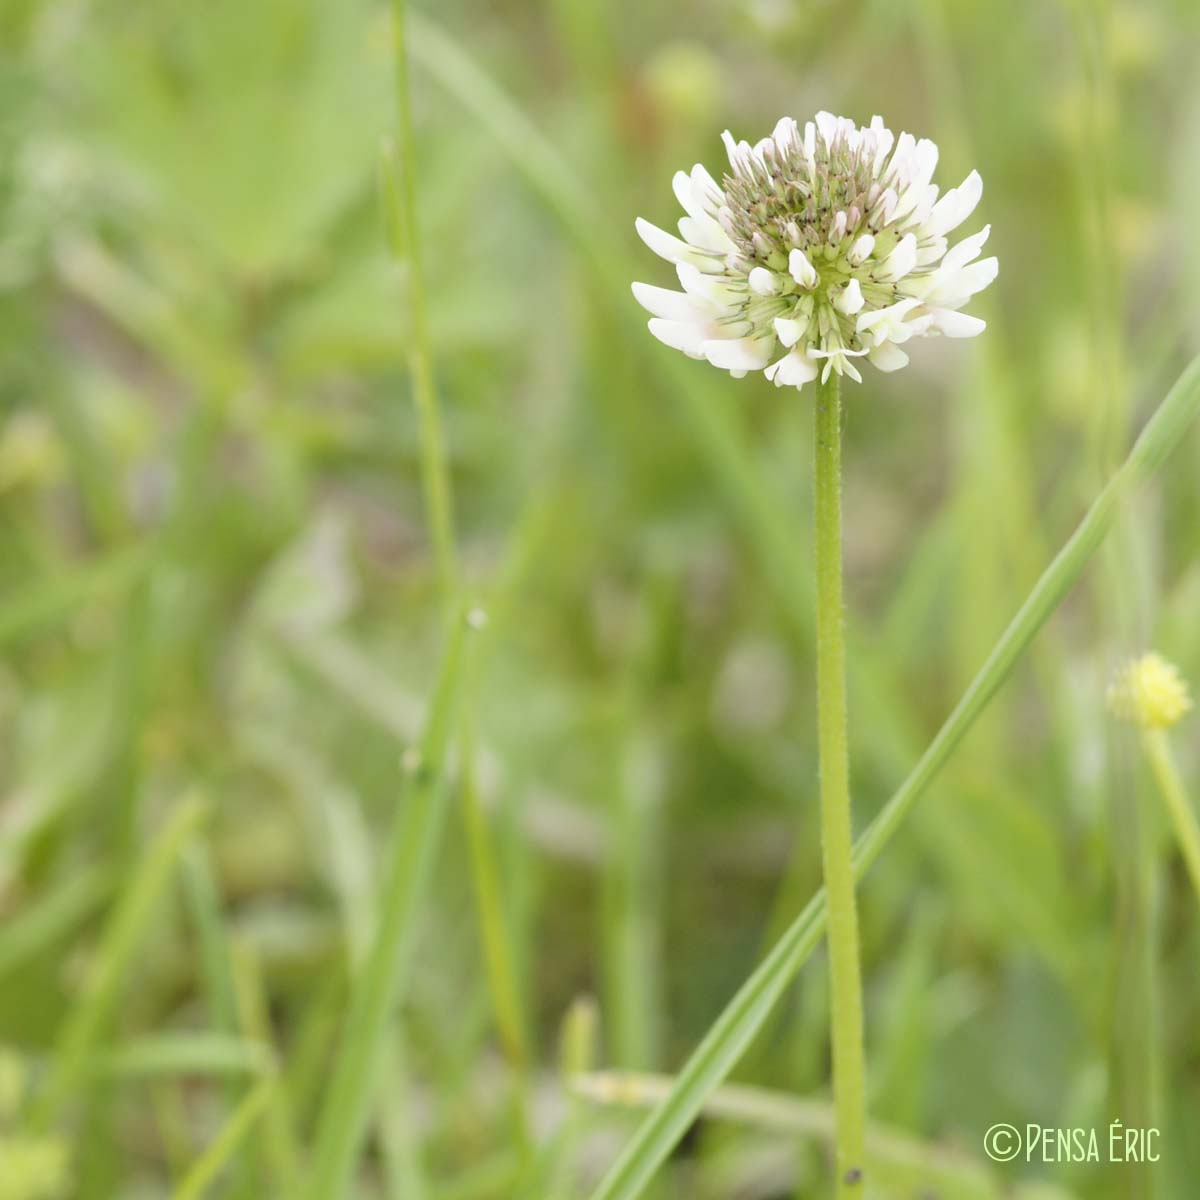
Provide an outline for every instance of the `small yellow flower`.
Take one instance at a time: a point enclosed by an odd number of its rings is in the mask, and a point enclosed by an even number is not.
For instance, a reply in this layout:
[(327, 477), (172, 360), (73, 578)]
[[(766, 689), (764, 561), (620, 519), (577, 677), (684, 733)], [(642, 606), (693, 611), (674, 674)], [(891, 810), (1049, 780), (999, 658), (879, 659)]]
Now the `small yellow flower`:
[(1109, 710), (1118, 718), (1147, 729), (1166, 729), (1178, 722), (1192, 706), (1187, 684), (1174, 665), (1156, 653), (1150, 652), (1120, 667), (1107, 691)]

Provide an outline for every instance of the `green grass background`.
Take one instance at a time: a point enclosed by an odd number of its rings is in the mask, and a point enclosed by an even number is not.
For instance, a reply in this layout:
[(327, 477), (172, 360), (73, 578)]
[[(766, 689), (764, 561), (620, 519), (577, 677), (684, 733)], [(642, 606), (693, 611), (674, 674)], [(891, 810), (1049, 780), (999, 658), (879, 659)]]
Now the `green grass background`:
[[(410, 15), (416, 194), (432, 356), (452, 475), (461, 573), (490, 616), (457, 697), (472, 736), (449, 737), (445, 829), (414, 923), (404, 999), (374, 1064), (383, 1081), (349, 1195), (444, 1200), (586, 1197), (634, 1125), (630, 1113), (570, 1098), (564, 1074), (582, 1067), (675, 1071), (819, 880), (809, 578), (811, 397), (686, 362), (645, 334), (627, 282), (669, 283), (669, 269), (635, 241), (633, 217), (672, 223), (671, 172), (699, 160), (719, 172), (721, 128), (750, 139), (823, 107), (936, 139), (943, 187), (978, 168), (1001, 277), (974, 307), (990, 324), (978, 341), (919, 343), (909, 370), (848, 386), (845, 458), (853, 783), (860, 830), (902, 780), (1171, 381), (1200, 344), (1200, 10), (1187, 0), (631, 3), (448, 0)], [(395, 125), (388, 11), (360, 0), (4, 0), (0, 34), (0, 1198), (301, 1197), (373, 916), (392, 816), (412, 801), (401, 759), (424, 726), (448, 638), (421, 493), (419, 432), (406, 365), (412, 329), (403, 249), (392, 255), (379, 149)], [(861, 890), (872, 1114), (882, 1124), (980, 1163), (989, 1125), (1161, 1126), (1157, 1166), (1019, 1163), (938, 1185), (938, 1197), (1001, 1196), (1003, 1186), (1045, 1184), (1081, 1198), (1192, 1198), (1200, 1172), (1200, 914), (1133, 742), (1104, 713), (1103, 686), (1120, 658), (1153, 644), (1200, 682), (1200, 438), (1193, 431), (1114, 534)], [(824, 1194), (824, 1140), (714, 1116), (697, 1125), (655, 1181), (654, 1200), (768, 1200)], [(737, 1081), (820, 1102), (827, 1097), (826, 977), (818, 955), (736, 1069)], [(1196, 719), (1173, 736), (1185, 781), (1200, 795)], [(908, 1179), (881, 1195), (924, 1196)]]

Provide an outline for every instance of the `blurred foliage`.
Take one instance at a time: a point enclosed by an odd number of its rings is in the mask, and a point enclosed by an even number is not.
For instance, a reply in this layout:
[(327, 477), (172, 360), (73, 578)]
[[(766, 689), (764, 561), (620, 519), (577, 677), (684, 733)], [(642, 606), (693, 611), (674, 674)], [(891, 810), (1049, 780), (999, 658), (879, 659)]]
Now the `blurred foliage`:
[[(810, 398), (681, 363), (640, 331), (625, 275), (666, 283), (666, 269), (634, 241), (633, 217), (671, 218), (670, 172), (699, 159), (718, 170), (721, 128), (749, 137), (823, 107), (936, 138), (946, 187), (977, 166), (1001, 274), (983, 306), (991, 328), (977, 343), (923, 343), (907, 372), (873, 377), (849, 396), (846, 486), (855, 787), (860, 825), (900, 781), (1180, 364), (1199, 348), (1200, 10), (1188, 0), (1058, 0), (1045, 4), (787, 0), (606, 5), (594, 0), (445, 2), (413, 27), (418, 202), (437, 372), (467, 576), (496, 602), (475, 708), (481, 799), (498, 856), (502, 928), (515, 947), (530, 1069), (506, 1064), (486, 987), (465, 825), (453, 817), (428, 904), (391, 1098), (412, 1120), (380, 1124), (367, 1149), (360, 1195), (396, 1195), (397, 1128), (419, 1132), (418, 1178), (429, 1197), (512, 1197), (533, 1154), (549, 1194), (584, 1195), (628, 1127), (626, 1116), (566, 1099), (556, 1067), (560, 1026), (579, 996), (597, 997), (600, 1064), (674, 1070), (819, 877), (808, 596), (782, 594), (722, 470), (721, 445), (743, 448), (798, 541), (807, 543)], [(204, 1053), (167, 1072), (145, 1040), (215, 1030), (274, 1042), (287, 1104), (235, 1154), (214, 1195), (280, 1196), (280, 1120), (306, 1146), (343, 1005), (352, 941), (371, 918), (374, 859), (398, 797), (400, 752), (419, 728), (444, 638), (421, 501), (418, 437), (405, 366), (409, 330), (404, 269), (389, 257), (377, 185), (378, 147), (394, 123), (388, 12), (364, 1), (7, 0), (0, 12), (0, 1023), (3, 1121), (23, 1107), (5, 1071), (41, 1078), (85, 989), (115, 897), (187, 790), (207, 798), (215, 910), (178, 885), (153, 915), (100, 1048), (158, 1068), (94, 1072), (52, 1131), (0, 1133), (0, 1195), (98, 1199), (167, 1196), (252, 1086)], [(1103, 710), (1104, 684), (1116, 660), (1153, 643), (1200, 683), (1200, 440), (1192, 435), (980, 725), (862, 892), (874, 1116), (976, 1158), (990, 1124), (1161, 1124), (1164, 1161), (1153, 1169), (1037, 1164), (995, 1178), (1048, 1180), (1089, 1198), (1193, 1195), (1200, 1116), (1200, 922), (1153, 792)], [(665, 1171), (658, 1198), (815, 1196), (823, 1150), (706, 1120)], [(740, 1070), (744, 1081), (817, 1097), (827, 1085), (823, 969), (814, 963)], [(512, 158), (499, 106), (467, 114), (439, 38), (531, 123), (589, 209), (563, 213)], [(234, 946), (233, 1004), (217, 1003), (199, 912)], [(731, 441), (713, 447), (680, 392), (721, 409)], [(1195, 721), (1175, 739), (1185, 777), (1200, 796)], [(533, 1147), (515, 1131), (510, 1092), (535, 1111)], [(23, 1153), (50, 1183), (11, 1184)]]

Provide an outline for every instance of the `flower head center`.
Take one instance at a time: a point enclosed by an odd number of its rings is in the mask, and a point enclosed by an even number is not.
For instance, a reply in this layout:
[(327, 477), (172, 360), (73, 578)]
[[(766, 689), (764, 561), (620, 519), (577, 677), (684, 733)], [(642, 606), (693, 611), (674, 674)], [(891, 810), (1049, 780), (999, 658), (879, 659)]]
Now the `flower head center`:
[(827, 261), (835, 257), (838, 247), (851, 242), (866, 230), (867, 217), (881, 190), (874, 176), (872, 161), (840, 139), (832, 148), (818, 141), (811, 158), (804, 151), (803, 143), (794, 139), (782, 149), (776, 144), (767, 145), (758, 157), (739, 160), (721, 182), (727, 199), (717, 215), (722, 227), (746, 257), (766, 262), (774, 253), (785, 259), (791, 249), (798, 248)]

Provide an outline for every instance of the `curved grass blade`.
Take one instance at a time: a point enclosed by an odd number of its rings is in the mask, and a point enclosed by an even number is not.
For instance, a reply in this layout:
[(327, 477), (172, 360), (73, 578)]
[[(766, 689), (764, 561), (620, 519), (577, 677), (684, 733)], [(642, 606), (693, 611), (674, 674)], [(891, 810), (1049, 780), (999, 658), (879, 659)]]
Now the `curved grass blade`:
[[(855, 845), (855, 878), (861, 878), (897, 831), (1050, 616), (1057, 609), (1112, 526), (1117, 507), (1135, 486), (1157, 470), (1194, 420), (1200, 407), (1200, 361), (1198, 357), (1187, 367), (1146, 426), (1126, 460), (1094, 502), (1076, 530), (1045, 571), (964, 694), (915, 767)], [(823, 937), (827, 914), (823, 889), (816, 895), (734, 997), (682, 1069), (666, 1098), (651, 1112), (592, 1195), (592, 1200), (632, 1200), (641, 1192), (700, 1111), (707, 1097), (727, 1076), (783, 992)]]

